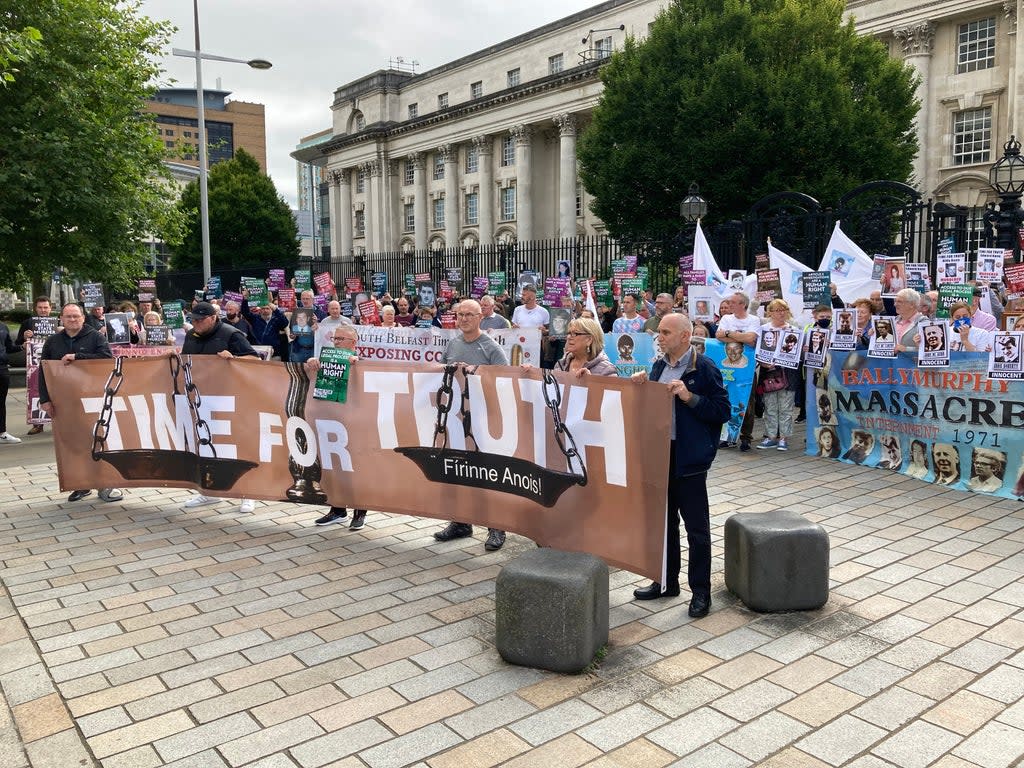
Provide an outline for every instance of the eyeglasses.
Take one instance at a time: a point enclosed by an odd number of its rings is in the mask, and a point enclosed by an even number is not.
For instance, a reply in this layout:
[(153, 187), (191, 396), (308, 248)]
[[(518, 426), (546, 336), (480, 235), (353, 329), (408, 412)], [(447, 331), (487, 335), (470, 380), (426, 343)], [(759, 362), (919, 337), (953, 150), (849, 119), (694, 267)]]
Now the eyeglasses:
[(460, 319), (471, 318), (479, 315), (481, 313), (456, 313), (456, 317)]
[(572, 337), (576, 337), (591, 336), (592, 334), (586, 332), (570, 331), (567, 334), (567, 336)]

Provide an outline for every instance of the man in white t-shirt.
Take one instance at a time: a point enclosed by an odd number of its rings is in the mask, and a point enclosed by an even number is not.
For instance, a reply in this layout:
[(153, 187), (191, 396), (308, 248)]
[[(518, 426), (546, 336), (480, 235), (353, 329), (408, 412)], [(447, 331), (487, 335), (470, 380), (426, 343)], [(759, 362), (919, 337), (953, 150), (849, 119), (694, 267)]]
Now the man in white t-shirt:
[(530, 284), (522, 286), (522, 304), (515, 308), (512, 317), (512, 326), (519, 328), (541, 328), (542, 334), (546, 334), (550, 321), (550, 317), (547, 309), (537, 303), (536, 289)]
[[(715, 336), (724, 343), (735, 341), (743, 343), (748, 353), (753, 354), (761, 323), (758, 318), (748, 313), (749, 299), (743, 292), (737, 292), (730, 299), (731, 314), (721, 316)], [(740, 451), (750, 451), (753, 429), (755, 392), (752, 388), (740, 432)], [(721, 447), (734, 447), (734, 444), (726, 444)]]

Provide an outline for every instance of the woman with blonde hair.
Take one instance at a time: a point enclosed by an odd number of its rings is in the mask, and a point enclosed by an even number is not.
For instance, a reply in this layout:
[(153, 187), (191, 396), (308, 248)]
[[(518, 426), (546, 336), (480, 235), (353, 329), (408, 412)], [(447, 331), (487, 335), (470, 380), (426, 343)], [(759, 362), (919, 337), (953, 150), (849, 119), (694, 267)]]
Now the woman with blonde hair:
[(615, 366), (608, 358), (604, 351), (604, 334), (599, 323), (595, 320), (587, 318), (578, 318), (570, 321), (566, 337), (564, 356), (555, 363), (555, 369), (573, 373), (577, 376), (593, 375), (614, 376), (618, 374)]
[[(788, 440), (793, 428), (796, 390), (799, 385), (799, 376), (796, 370), (781, 367), (768, 364), (759, 363), (758, 367), (760, 371), (759, 384), (764, 406), (765, 437), (756, 447), (760, 449), (775, 448), (782, 451), (788, 450)], [(799, 337), (799, 331), (789, 322), (792, 316), (788, 303), (781, 299), (774, 299), (767, 305), (765, 314), (769, 319), (762, 327), (762, 332), (771, 331), (784, 335), (784, 331), (791, 331)]]

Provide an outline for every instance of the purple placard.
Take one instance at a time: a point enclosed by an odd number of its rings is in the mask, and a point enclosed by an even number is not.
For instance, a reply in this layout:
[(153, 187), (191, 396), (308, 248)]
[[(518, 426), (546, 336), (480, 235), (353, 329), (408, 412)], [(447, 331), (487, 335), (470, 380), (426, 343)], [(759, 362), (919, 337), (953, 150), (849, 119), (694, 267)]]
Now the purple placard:
[(315, 294), (313, 298), (314, 307), (323, 311), (326, 311), (330, 299), (328, 294)]
[(569, 278), (545, 277), (544, 292), (544, 303), (550, 306), (561, 306), (561, 300), (563, 296), (570, 296)]
[(691, 254), (679, 258), (679, 272), (682, 274), (693, 269), (694, 259), (693, 255)]
[(682, 273), (682, 283), (687, 286), (692, 285), (706, 285), (706, 270), (694, 270), (687, 270)]
[(270, 288), (276, 291), (286, 286), (285, 269), (270, 269), (268, 274), (269, 284)]
[(222, 298), (224, 302), (233, 301), (240, 304), (243, 300), (243, 296), (240, 292), (232, 291), (223, 291)]
[(471, 297), (477, 300), (487, 293), (489, 285), (489, 281), (487, 276), (472, 276)]

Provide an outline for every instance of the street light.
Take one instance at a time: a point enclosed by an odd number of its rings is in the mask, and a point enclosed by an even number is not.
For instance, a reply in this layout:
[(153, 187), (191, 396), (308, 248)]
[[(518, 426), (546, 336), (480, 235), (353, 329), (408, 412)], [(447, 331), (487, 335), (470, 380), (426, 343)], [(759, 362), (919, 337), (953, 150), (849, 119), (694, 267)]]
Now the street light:
[(172, 55), (195, 58), (196, 68), (197, 118), (198, 126), (200, 207), (203, 273), (204, 277), (204, 290), (211, 277), (211, 259), (209, 221), (207, 151), (204, 94), (202, 82), (202, 59), (245, 64), (255, 69), (264, 70), (272, 68), (271, 62), (263, 59), (254, 59), (246, 60), (201, 53), (198, 0), (193, 0), (194, 16), (195, 51), (173, 48)]
[(997, 236), (997, 246), (1007, 250), (1012, 249), (1019, 255), (1019, 239), (1018, 232), (1022, 219), (1020, 207), (1021, 196), (1024, 191), (1024, 160), (1021, 156), (1021, 143), (1012, 135), (1004, 145), (1004, 154), (990, 169), (989, 175), (990, 183), (1000, 197), (998, 218), (996, 222)]
[(706, 200), (699, 195), (699, 188), (696, 182), (692, 182), (689, 186), (687, 197), (680, 204), (680, 217), (686, 221), (692, 223), (697, 221), (705, 216), (708, 209), (708, 205)]

